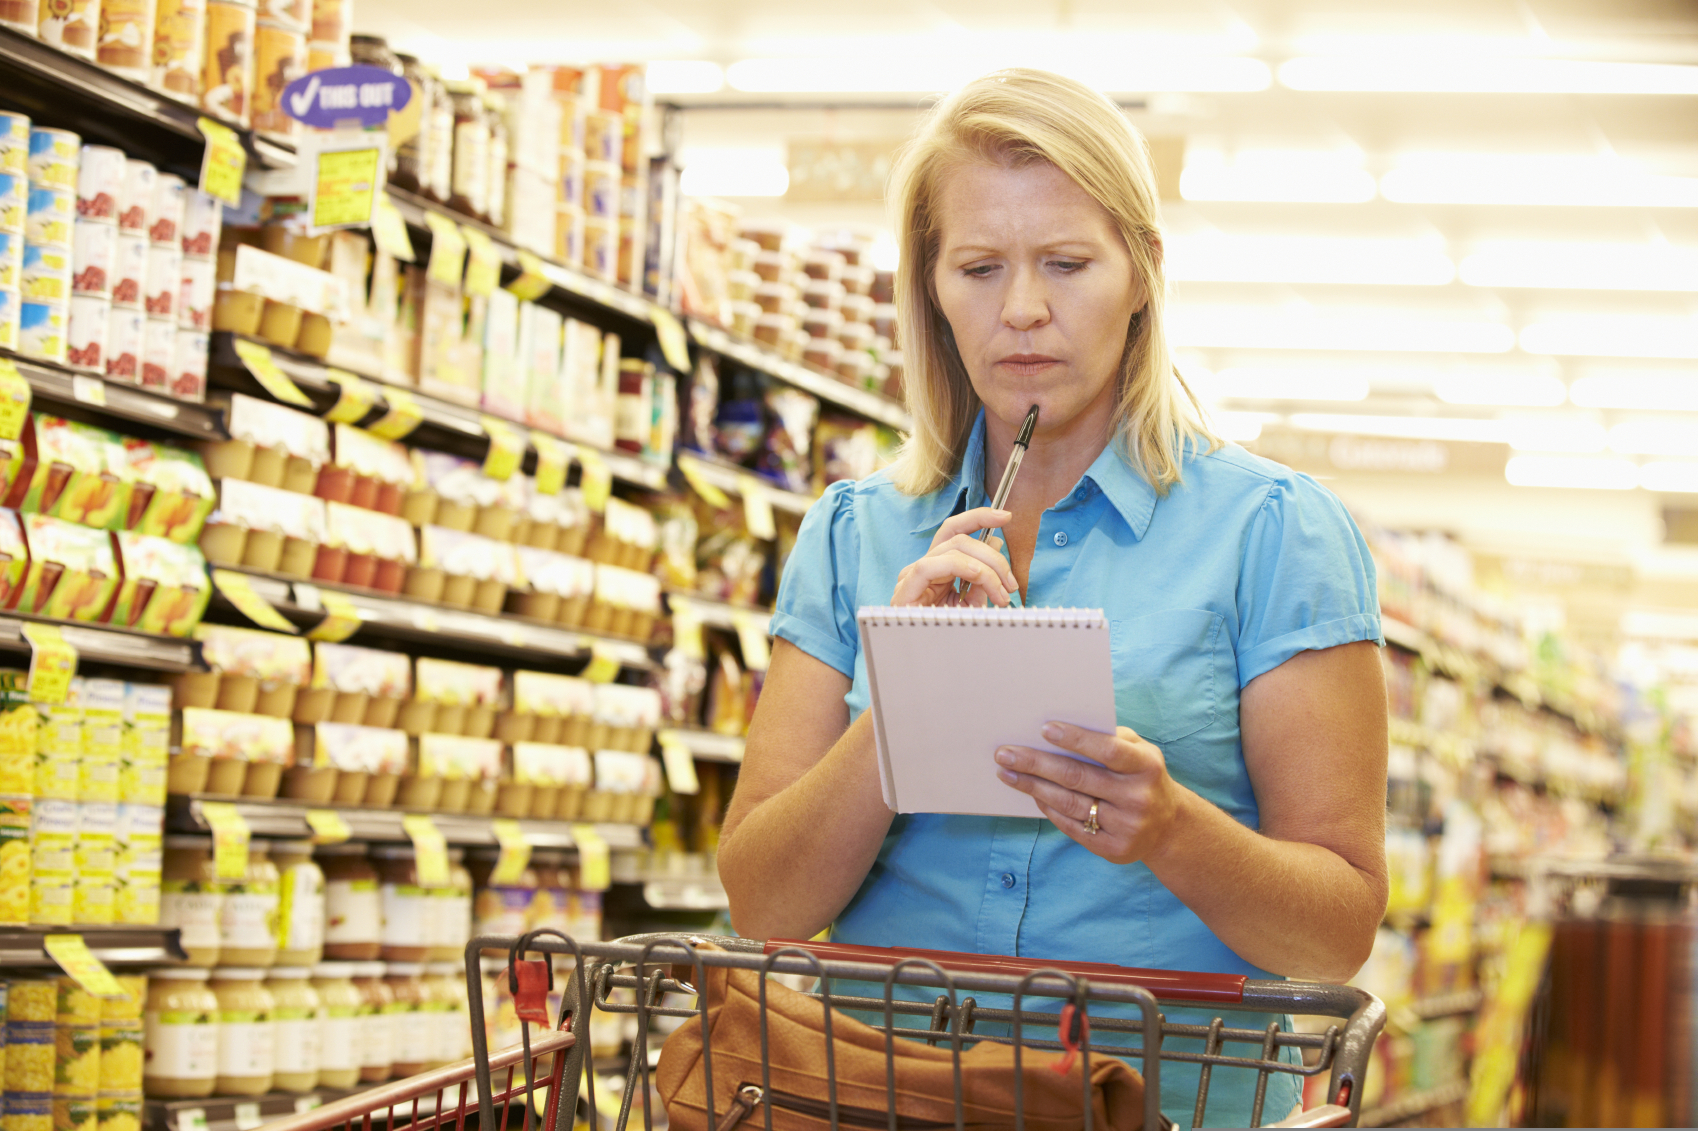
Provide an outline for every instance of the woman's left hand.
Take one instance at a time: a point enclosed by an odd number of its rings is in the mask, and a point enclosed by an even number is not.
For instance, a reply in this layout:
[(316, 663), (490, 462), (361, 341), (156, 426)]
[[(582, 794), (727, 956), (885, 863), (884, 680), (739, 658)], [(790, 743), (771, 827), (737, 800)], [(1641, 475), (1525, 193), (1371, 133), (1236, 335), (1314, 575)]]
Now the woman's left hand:
[[(1043, 727), (1044, 740), (1102, 764), (1092, 765), (1058, 754), (1025, 747), (1002, 746), (995, 753), (999, 777), (1009, 786), (1033, 797), (1042, 812), (1063, 832), (1093, 853), (1115, 863), (1124, 864), (1145, 859), (1160, 847), (1177, 815), (1183, 791), (1167, 773), (1162, 751), (1124, 726), (1111, 735), (1053, 721)], [(1087, 826), (1093, 801), (1097, 806), (1097, 832), (1089, 832)]]

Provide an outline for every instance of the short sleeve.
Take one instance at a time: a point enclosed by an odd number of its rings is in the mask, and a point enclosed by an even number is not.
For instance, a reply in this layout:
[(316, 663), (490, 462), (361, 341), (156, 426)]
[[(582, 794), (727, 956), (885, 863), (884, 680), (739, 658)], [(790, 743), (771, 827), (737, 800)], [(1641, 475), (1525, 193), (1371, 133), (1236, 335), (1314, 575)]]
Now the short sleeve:
[(1367, 639), (1383, 643), (1374, 563), (1360, 531), (1336, 495), (1305, 475), (1275, 481), (1253, 522), (1245, 546), (1238, 591), (1239, 622), (1236, 649), (1240, 688), (1302, 651), (1323, 649)]
[(783, 569), (770, 629), (772, 636), (784, 639), (853, 680), (859, 641), (856, 619), (860, 543), (855, 521), (853, 481), (845, 480), (832, 484), (804, 515), (795, 543)]

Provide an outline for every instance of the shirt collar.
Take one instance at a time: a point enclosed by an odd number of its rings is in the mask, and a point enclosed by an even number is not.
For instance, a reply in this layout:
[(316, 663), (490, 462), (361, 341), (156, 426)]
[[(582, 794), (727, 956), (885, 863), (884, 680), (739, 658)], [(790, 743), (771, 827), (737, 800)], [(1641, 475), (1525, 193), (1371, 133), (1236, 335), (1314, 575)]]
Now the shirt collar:
[[(974, 505), (988, 505), (989, 500), (984, 498), (985, 438), (985, 415), (982, 407), (970, 433), (959, 472), (953, 481), (915, 502), (919, 522), (910, 533), (920, 534), (935, 530), (949, 517)], [(1080, 480), (1094, 485), (1117, 511), (1138, 539), (1142, 539), (1153, 516), (1157, 495), (1146, 479), (1129, 465), (1119, 451), (1119, 445), (1110, 443), (1099, 455)]]

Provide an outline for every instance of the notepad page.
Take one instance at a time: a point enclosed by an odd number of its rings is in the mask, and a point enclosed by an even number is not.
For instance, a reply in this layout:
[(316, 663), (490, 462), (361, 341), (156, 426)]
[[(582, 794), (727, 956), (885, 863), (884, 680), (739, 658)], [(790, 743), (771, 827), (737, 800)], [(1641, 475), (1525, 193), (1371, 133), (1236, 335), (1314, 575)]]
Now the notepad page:
[(884, 798), (895, 812), (1042, 817), (1034, 800), (999, 780), (993, 751), (1000, 745), (1020, 745), (1067, 754), (1042, 740), (1041, 726), (1057, 719), (1108, 733), (1116, 726), (1108, 626), (1101, 610), (1037, 609), (867, 608), (859, 610), (858, 617), (868, 669)]

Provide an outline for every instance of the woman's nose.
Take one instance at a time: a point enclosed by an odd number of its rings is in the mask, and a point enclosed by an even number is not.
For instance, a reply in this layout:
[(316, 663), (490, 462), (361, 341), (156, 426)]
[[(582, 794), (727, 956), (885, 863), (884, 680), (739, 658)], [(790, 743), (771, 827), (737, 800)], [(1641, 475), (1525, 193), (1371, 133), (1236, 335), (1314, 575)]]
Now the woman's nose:
[(1047, 295), (1041, 273), (1027, 269), (1012, 271), (1009, 288), (1004, 298), (1002, 318), (1005, 325), (1017, 331), (1027, 331), (1043, 325), (1049, 320)]

